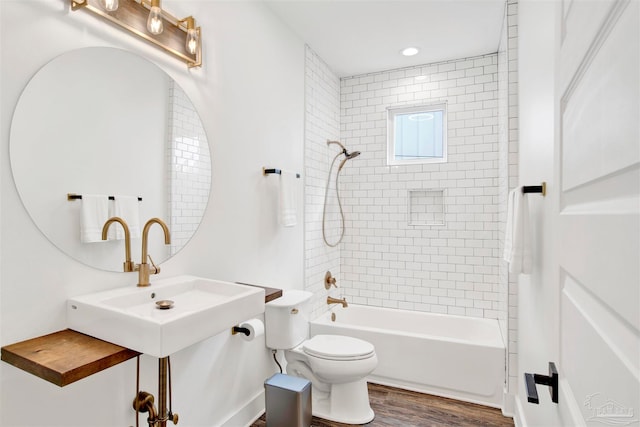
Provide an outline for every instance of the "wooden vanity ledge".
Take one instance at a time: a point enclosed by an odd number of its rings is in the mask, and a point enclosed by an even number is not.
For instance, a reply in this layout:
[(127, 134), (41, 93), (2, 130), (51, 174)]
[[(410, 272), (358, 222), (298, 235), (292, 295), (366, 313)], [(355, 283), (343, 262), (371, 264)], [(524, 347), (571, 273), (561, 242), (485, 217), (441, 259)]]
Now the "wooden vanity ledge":
[(71, 330), (67, 329), (61, 331), (2, 347), (1, 352), (1, 360), (61, 387), (69, 384), (135, 357), (141, 353)]
[(265, 290), (265, 303), (267, 303), (277, 298), (281, 297), (283, 292), (281, 289), (268, 287), (257, 285), (250, 284), (246, 283), (236, 282), (236, 283), (244, 285), (262, 288)]

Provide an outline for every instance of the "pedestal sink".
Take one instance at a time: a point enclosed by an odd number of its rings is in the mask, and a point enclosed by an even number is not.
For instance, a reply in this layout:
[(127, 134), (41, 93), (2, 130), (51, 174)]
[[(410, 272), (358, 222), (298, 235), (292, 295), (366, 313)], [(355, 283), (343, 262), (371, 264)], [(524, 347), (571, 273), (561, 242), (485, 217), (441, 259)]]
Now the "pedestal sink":
[(72, 298), (67, 301), (67, 320), (70, 329), (146, 354), (162, 358), (219, 333), (264, 312), (264, 289), (193, 276), (180, 276), (172, 278), (157, 280), (149, 287), (138, 287), (134, 285)]

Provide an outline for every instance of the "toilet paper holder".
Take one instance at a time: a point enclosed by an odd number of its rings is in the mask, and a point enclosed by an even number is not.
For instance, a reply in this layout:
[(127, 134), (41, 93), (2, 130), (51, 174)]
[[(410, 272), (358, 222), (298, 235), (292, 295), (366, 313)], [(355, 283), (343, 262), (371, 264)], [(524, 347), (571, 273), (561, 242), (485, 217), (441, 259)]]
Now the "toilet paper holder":
[(251, 332), (250, 331), (248, 328), (239, 326), (234, 326), (232, 329), (232, 335), (237, 335), (235, 334), (241, 333), (247, 336), (249, 336)]
[(248, 341), (252, 341), (255, 339), (264, 335), (264, 325), (262, 321), (258, 319), (251, 319), (232, 327), (231, 332), (232, 335), (240, 336), (243, 340)]

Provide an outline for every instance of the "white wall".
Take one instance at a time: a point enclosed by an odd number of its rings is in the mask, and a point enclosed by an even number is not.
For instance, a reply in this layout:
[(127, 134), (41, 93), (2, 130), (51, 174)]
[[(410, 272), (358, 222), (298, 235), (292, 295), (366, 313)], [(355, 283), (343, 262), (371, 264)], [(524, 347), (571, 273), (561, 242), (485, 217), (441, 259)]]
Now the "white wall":
[[(362, 151), (362, 155), (348, 162), (340, 179), (347, 223), (347, 231), (341, 252), (343, 281), (346, 293), (353, 302), (377, 306), (490, 318), (498, 317), (498, 147), (497, 54), (481, 56), (345, 78), (341, 80), (342, 139), (349, 149)], [(446, 163), (386, 167), (387, 146), (386, 108), (444, 102), (448, 102), (448, 159)], [(444, 189), (445, 224), (441, 226), (408, 226), (407, 200), (410, 189)]]
[[(135, 283), (135, 274), (109, 273), (86, 267), (58, 251), (37, 229), (20, 202), (9, 167), (8, 146), (12, 113), (22, 90), (36, 70), (56, 56), (70, 50), (90, 46), (115, 46), (143, 55), (163, 68), (186, 91), (200, 114), (212, 149), (213, 173), (211, 199), (198, 232), (186, 248), (162, 266), (164, 277), (186, 273), (288, 288), (303, 287), (303, 226), (286, 229), (277, 226), (277, 182), (261, 174), (262, 165), (302, 171), (303, 162), (304, 44), (259, 3), (237, 2), (163, 1), (164, 7), (179, 16), (194, 15), (204, 31), (204, 67), (190, 70), (180, 62), (81, 11), (71, 12), (67, 2), (17, 0), (0, 2), (1, 74), (0, 159), (1, 164), (0, 291), (0, 344), (5, 345), (65, 328), (65, 300), (71, 296)], [(233, 420), (233, 425), (240, 425), (260, 410), (263, 381), (276, 370), (262, 339), (247, 343), (224, 333), (172, 356), (174, 411), (180, 414), (181, 425), (206, 426), (222, 424), (257, 396), (257, 406)], [(135, 385), (135, 362), (129, 361), (61, 389), (5, 363), (0, 363), (0, 425), (95, 426), (134, 425), (131, 406)], [(155, 394), (157, 369), (154, 358), (143, 357), (142, 387)], [(298, 211), (303, 212), (302, 199)]]
[(518, 333), (516, 422), (522, 426), (548, 426), (557, 425), (557, 406), (546, 404), (534, 405), (527, 402), (523, 376), (524, 372), (546, 373), (548, 369), (547, 363), (554, 353), (558, 337), (557, 319), (558, 307), (550, 303), (558, 300), (554, 284), (557, 279), (556, 255), (552, 244), (554, 231), (551, 219), (558, 215), (554, 204), (557, 199), (553, 183), (555, 105), (554, 94), (555, 78), (556, 18), (555, 13), (558, 6), (556, 2), (520, 1), (518, 5), (518, 51), (519, 117), (520, 140), (519, 149), (519, 185), (539, 185), (543, 181), (547, 182), (547, 197), (527, 197), (533, 235), (533, 267), (530, 275), (520, 274), (518, 280)]

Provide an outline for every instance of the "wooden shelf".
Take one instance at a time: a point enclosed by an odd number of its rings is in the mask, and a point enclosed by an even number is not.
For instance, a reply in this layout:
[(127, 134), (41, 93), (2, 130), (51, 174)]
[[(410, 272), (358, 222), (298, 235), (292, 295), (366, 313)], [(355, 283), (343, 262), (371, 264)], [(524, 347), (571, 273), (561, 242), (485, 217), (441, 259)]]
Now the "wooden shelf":
[(236, 282), (236, 283), (244, 285), (257, 287), (262, 288), (265, 290), (265, 303), (267, 303), (273, 300), (282, 296), (283, 292), (281, 289), (274, 288), (257, 285), (250, 284), (246, 283)]
[(69, 384), (135, 357), (141, 353), (100, 340), (72, 330), (67, 329), (58, 332), (2, 347), (1, 352), (1, 360), (61, 387)]

